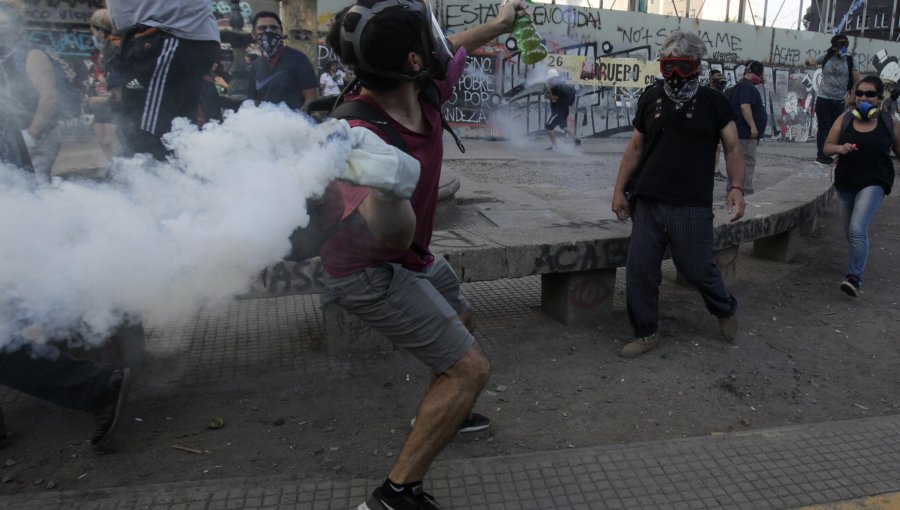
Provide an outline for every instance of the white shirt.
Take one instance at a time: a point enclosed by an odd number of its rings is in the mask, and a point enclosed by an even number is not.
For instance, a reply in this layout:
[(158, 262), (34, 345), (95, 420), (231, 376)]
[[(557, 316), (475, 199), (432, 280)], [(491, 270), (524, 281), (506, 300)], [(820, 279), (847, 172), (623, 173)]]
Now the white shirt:
[(341, 71), (337, 71), (334, 78), (327, 72), (321, 74), (319, 82), (322, 89), (322, 95), (324, 96), (340, 94), (343, 84), (343, 76)]

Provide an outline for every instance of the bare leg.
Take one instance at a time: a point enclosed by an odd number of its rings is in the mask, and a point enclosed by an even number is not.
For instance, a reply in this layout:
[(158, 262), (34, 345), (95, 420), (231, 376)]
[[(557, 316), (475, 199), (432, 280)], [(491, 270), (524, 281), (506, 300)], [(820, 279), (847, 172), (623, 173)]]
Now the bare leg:
[(547, 132), (552, 146), (556, 147), (556, 135), (555, 130), (548, 130)]
[(487, 381), (490, 373), (490, 363), (476, 344), (449, 369), (436, 377), (424, 396), (417, 412), (416, 425), (412, 429), (389, 475), (391, 481), (398, 484), (404, 484), (422, 480), (429, 466), (444, 447), (455, 435)]

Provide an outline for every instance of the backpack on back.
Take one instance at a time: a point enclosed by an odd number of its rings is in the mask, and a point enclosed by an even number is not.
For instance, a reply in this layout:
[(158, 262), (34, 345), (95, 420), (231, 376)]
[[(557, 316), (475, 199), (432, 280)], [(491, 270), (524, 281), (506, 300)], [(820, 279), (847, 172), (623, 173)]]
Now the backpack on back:
[[(341, 221), (328, 225), (324, 224), (325, 209), (325, 198), (307, 199), (307, 211), (310, 217), (309, 224), (304, 227), (297, 227), (290, 236), (291, 252), (283, 259), (295, 262), (301, 262), (318, 256), (322, 245), (331, 237), (361, 220), (361, 216), (357, 211)], [(319, 122), (327, 118), (365, 121), (377, 127), (393, 146), (406, 152), (406, 145), (399, 133), (390, 123), (380, 111), (365, 101), (343, 101), (343, 94), (318, 98), (305, 104), (302, 110)], [(452, 135), (462, 153), (466, 148), (444, 118), (440, 105), (439, 91), (433, 82), (428, 82), (420, 94), (426, 102), (440, 112), (442, 128)]]

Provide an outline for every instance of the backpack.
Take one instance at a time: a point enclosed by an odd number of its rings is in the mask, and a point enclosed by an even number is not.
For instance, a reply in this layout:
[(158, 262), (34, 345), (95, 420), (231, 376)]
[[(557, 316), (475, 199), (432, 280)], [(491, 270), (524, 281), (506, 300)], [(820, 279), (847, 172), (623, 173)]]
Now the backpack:
[[(322, 224), (325, 213), (325, 197), (307, 200), (307, 211), (310, 217), (309, 225), (295, 229), (289, 238), (291, 242), (291, 252), (283, 259), (294, 262), (301, 262), (318, 256), (322, 246), (330, 237), (362, 220), (359, 212), (355, 211), (345, 219), (330, 225)], [(365, 121), (377, 127), (393, 146), (406, 152), (406, 145), (400, 135), (380, 111), (364, 101), (343, 101), (343, 94), (314, 99), (303, 106), (303, 111), (318, 121), (330, 118)], [(451, 134), (461, 152), (466, 152), (463, 144), (444, 118), (440, 105), (439, 91), (433, 82), (429, 82), (420, 93), (429, 105), (441, 112), (441, 127)], [(425, 251), (414, 244), (411, 248), (418, 253)], [(352, 89), (352, 84), (347, 89)]]

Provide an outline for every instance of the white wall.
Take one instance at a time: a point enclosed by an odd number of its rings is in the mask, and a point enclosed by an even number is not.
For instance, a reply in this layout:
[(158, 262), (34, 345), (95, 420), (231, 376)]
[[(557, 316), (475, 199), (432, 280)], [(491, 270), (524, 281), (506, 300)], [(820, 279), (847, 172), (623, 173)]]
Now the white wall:
[[(589, 63), (598, 58), (625, 57), (653, 60), (663, 39), (674, 29), (688, 30), (700, 35), (707, 44), (708, 53), (704, 67), (704, 80), (710, 68), (724, 70), (732, 82), (742, 72), (742, 64), (751, 58), (766, 63), (767, 82), (762, 89), (770, 114), (767, 136), (799, 141), (814, 139), (816, 129), (813, 109), (818, 83), (819, 71), (805, 67), (804, 61), (825, 51), (830, 43), (830, 35), (818, 33), (639, 13), (536, 4), (530, 8), (539, 33), (545, 38), (551, 54), (583, 55)], [(452, 121), (470, 127), (469, 134), (517, 136), (523, 131), (539, 133), (548, 112), (539, 81), (544, 65), (527, 66), (520, 63), (514, 42), (502, 37), (481, 49), (481, 55), (468, 72), (467, 89), (479, 91), (477, 103), (460, 98), (446, 107), (445, 112)], [(605, 136), (629, 130), (633, 109), (640, 90), (617, 87), (580, 87), (573, 120), (580, 136)], [(851, 47), (864, 74), (878, 74), (890, 83), (900, 81), (900, 68), (894, 55), (900, 54), (900, 43), (851, 37)], [(447, 33), (457, 32), (487, 21), (497, 14), (497, 5), (488, 1), (438, 0), (433, 4)], [(319, 20), (327, 20), (349, 1), (319, 0)]]

